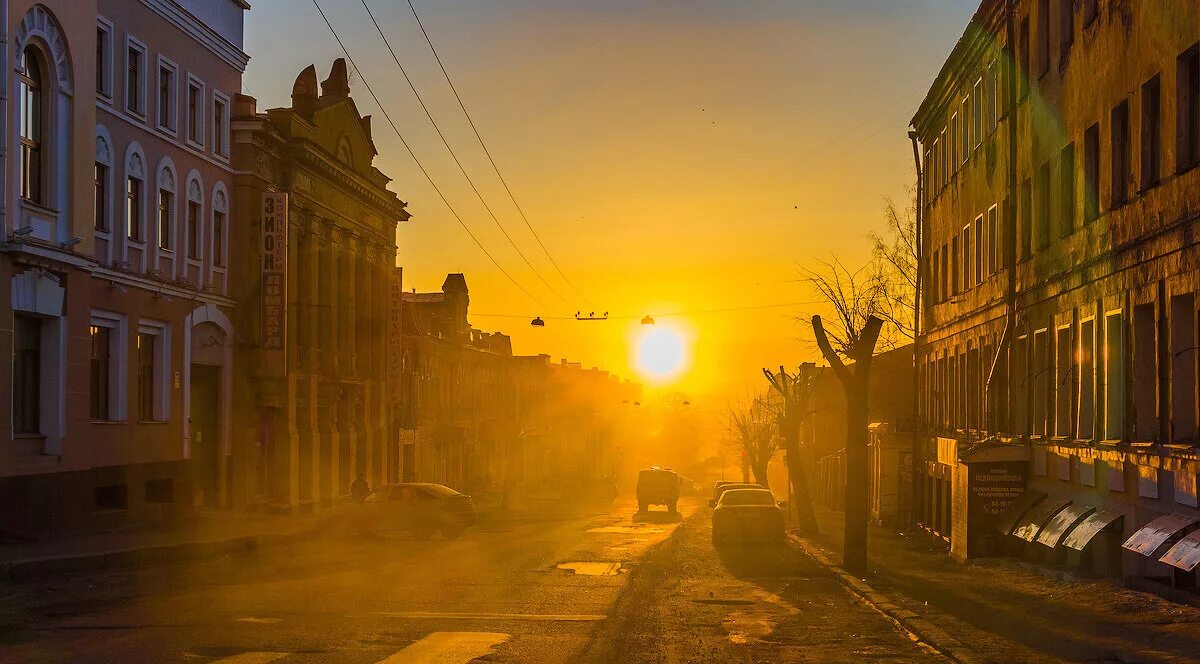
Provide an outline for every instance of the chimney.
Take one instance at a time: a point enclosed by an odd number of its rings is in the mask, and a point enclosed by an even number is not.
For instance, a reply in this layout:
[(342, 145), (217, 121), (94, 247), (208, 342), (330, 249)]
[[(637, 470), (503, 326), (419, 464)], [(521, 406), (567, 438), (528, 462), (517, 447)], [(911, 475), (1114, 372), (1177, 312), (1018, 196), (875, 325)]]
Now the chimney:
[(321, 85), (322, 96), (342, 99), (349, 96), (348, 75), (346, 62), (344, 58), (337, 58), (332, 65), (329, 76)]
[(292, 106), (295, 111), (306, 118), (311, 119), (315, 111), (317, 98), (317, 82), (315, 66), (309, 64), (298, 76), (294, 84), (292, 92)]

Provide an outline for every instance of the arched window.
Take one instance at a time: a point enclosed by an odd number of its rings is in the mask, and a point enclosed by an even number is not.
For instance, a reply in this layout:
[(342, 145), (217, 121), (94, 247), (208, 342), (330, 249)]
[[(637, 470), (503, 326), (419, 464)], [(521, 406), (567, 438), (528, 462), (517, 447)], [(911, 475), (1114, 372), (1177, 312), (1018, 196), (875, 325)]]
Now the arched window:
[(44, 70), (42, 53), (38, 47), (30, 44), (22, 51), (19, 65), (18, 88), (20, 145), (19, 164), (21, 197), (34, 203), (43, 204), (43, 160), (42, 143), (44, 131), (45, 89), (43, 75)]
[(136, 143), (130, 145), (126, 160), (125, 199), (124, 214), (127, 238), (134, 242), (143, 242), (143, 221), (145, 178), (145, 159)]
[(189, 177), (187, 189), (186, 228), (187, 254), (188, 258), (194, 260), (200, 260), (203, 254), (202, 250), (203, 232), (202, 226), (203, 202), (203, 188), (198, 176)]
[(96, 230), (107, 234), (111, 229), (111, 215), (110, 206), (112, 199), (112, 188), (110, 178), (113, 162), (113, 154), (110, 137), (104, 126), (97, 124), (96, 129), (94, 179), (94, 225)]
[(164, 159), (158, 172), (157, 216), (157, 239), (159, 248), (166, 251), (173, 251), (175, 246), (175, 209), (176, 179), (174, 169), (169, 160)]
[(212, 236), (211, 253), (213, 266), (219, 268), (225, 267), (226, 261), (227, 232), (228, 206), (224, 183), (218, 182), (214, 187), (212, 198), (213, 219), (211, 232)]

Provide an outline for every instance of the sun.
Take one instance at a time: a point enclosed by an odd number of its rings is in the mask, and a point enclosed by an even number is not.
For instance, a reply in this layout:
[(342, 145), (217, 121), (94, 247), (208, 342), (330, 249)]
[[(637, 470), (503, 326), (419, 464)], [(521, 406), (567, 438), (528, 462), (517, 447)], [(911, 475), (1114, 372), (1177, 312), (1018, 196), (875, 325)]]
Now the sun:
[(635, 362), (640, 373), (648, 380), (655, 382), (665, 382), (679, 375), (686, 367), (688, 359), (687, 344), (685, 338), (679, 331), (667, 326), (656, 325), (644, 327), (639, 333), (635, 348)]

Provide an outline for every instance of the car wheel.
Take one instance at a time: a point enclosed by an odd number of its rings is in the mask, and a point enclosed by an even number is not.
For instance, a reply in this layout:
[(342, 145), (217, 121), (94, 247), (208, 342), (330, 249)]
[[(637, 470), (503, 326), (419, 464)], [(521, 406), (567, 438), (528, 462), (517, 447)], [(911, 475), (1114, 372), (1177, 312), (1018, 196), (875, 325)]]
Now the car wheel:
[(714, 528), (712, 532), (712, 544), (714, 548), (720, 548), (723, 542), (723, 539), (720, 534), (720, 531)]

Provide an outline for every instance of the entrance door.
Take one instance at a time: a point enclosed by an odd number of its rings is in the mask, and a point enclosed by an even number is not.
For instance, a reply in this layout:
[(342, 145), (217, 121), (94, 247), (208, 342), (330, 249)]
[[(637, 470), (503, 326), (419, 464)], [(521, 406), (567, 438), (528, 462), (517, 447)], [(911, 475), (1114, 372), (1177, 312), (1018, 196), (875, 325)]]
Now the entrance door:
[(221, 420), (219, 387), (220, 367), (208, 365), (195, 364), (191, 365), (190, 393), (191, 464), (194, 487), (194, 506), (216, 508), (219, 504), (220, 472), (220, 431), (219, 424)]

